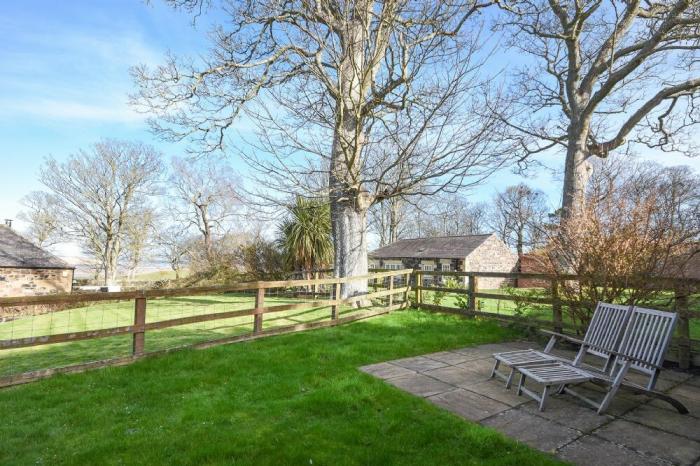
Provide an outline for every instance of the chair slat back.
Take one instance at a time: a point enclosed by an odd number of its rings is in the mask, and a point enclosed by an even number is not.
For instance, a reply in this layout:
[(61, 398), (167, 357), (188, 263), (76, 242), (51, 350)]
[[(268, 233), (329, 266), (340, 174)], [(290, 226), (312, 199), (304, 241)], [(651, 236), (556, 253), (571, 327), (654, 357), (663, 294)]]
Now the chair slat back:
[(611, 357), (609, 351), (618, 351), (618, 347), (624, 331), (632, 311), (631, 306), (598, 302), (592, 318), (584, 337), (584, 343), (593, 346), (586, 349), (588, 353), (605, 358)]
[[(677, 322), (677, 314), (675, 313), (643, 308), (634, 306), (633, 310), (620, 344), (619, 353), (639, 359), (644, 362), (633, 362), (630, 367), (636, 370), (650, 375), (651, 377), (648, 388), (653, 389), (659, 370), (655, 366), (662, 366)], [(618, 357), (615, 364), (623, 364), (625, 359)]]

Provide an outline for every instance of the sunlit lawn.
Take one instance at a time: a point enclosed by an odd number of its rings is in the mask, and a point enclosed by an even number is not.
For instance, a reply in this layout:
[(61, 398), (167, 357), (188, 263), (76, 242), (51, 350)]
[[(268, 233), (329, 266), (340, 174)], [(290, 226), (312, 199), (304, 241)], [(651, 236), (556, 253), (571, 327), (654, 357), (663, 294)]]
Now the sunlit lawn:
[[(488, 298), (477, 298), (477, 306), (480, 311), (510, 316), (518, 315), (525, 318), (546, 321), (553, 321), (551, 305), (541, 305), (524, 303), (519, 306), (512, 300), (500, 300)], [(442, 306), (459, 308), (460, 304), (455, 293), (446, 293), (440, 302)], [(692, 318), (690, 322), (690, 338), (700, 340), (700, 319)], [(661, 309), (665, 309), (673, 296), (669, 294), (660, 296), (657, 303), (653, 302), (645, 305)], [(533, 293), (534, 296), (547, 296), (543, 289), (529, 289), (521, 288), (512, 290), (509, 292), (520, 294)], [(424, 302), (434, 304), (435, 292), (423, 291)], [(694, 311), (700, 311), (700, 301), (696, 295), (690, 301), (690, 308)], [(563, 317), (565, 325), (574, 325), (564, 307)], [(478, 290), (483, 293), (506, 294), (504, 289), (487, 290)]]
[(256, 464), (333, 465), (354, 464), (476, 465), (555, 464), (554, 460), (487, 429), (457, 417), (433, 405), (359, 371), (358, 366), (409, 356), (514, 338), (514, 329), (504, 328), (491, 320), (475, 320), (411, 310), (333, 328), (279, 336), (203, 350), (185, 350), (141, 361), (129, 366), (101, 369), (73, 375), (63, 375), (27, 385), (0, 390), (0, 412), (4, 413), (0, 429), (0, 464)]

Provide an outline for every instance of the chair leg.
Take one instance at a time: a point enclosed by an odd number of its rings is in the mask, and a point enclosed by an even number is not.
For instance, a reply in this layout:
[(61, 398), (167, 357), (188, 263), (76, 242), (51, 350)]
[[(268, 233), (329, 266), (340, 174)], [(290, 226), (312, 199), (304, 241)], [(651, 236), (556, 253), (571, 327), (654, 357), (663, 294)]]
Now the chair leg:
[(550, 387), (549, 385), (545, 385), (543, 389), (543, 390), (539, 405), (539, 410), (540, 412), (544, 410), (547, 398), (549, 394)]
[(517, 395), (520, 396), (522, 395), (522, 389), (526, 378), (524, 374), (521, 373), (517, 391)]
[(614, 380), (604, 398), (600, 404), (597, 411), (598, 414), (603, 414), (607, 409), (612, 400), (619, 389), (623, 380), (631, 365), (631, 361), (627, 360), (617, 374), (614, 379)]
[(506, 389), (510, 389), (512, 385), (512, 383), (514, 376), (515, 372), (515, 368), (512, 367), (509, 374), (508, 378), (506, 382)]
[(556, 393), (560, 395), (564, 393), (566, 388), (566, 384), (561, 384), (563, 385), (558, 386)]
[(495, 363), (491, 372), (490, 378), (494, 378), (496, 376), (496, 372), (500, 364), (500, 362), (497, 358), (495, 361)]

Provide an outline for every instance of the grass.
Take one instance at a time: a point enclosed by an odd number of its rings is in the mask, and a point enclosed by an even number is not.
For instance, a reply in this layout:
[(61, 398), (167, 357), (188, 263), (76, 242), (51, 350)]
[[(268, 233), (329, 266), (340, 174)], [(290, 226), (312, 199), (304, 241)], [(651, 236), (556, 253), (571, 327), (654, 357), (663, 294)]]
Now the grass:
[(408, 464), (513, 465), (557, 464), (553, 458), (507, 439), (498, 433), (466, 421), (357, 370), (362, 365), (429, 352), (514, 338), (516, 332), (486, 320), (465, 320), (455, 316), (432, 314), (420, 311), (405, 311), (352, 324), (197, 351), (187, 350), (138, 362), (132, 365), (63, 376), (0, 391), (0, 412), (4, 413), (0, 429), (0, 464), (307, 464)]
[[(525, 318), (547, 321), (552, 321), (552, 311), (550, 305), (543, 305), (524, 303), (518, 307), (514, 301), (488, 298), (477, 298), (477, 306), (480, 311), (504, 315), (519, 315)], [(456, 293), (445, 293), (440, 303), (441, 306), (460, 308)], [(690, 338), (700, 341), (700, 318), (690, 318)], [(530, 293), (535, 296), (547, 297), (544, 289), (530, 288), (520, 288), (509, 291), (522, 295)], [(671, 295), (662, 295), (656, 307), (662, 309), (668, 306), (668, 302), (672, 299)], [(700, 311), (700, 301), (696, 295), (690, 302), (690, 308), (694, 311)], [(434, 304), (433, 300), (434, 292), (423, 291), (423, 302)], [(571, 321), (571, 315), (564, 310), (563, 316), (565, 324), (575, 326)], [(483, 293), (506, 294), (503, 289), (485, 290), (478, 290)], [(654, 303), (650, 303), (648, 307), (654, 307)]]
[[(13, 339), (100, 329), (133, 324), (134, 308), (133, 301), (94, 303), (83, 307), (34, 316), (29, 316), (6, 322), (0, 323), (0, 340)], [(0, 376), (128, 355), (131, 350), (131, 337), (126, 335), (97, 339), (0, 351)], [(147, 323), (182, 317), (254, 308), (254, 296), (245, 294), (219, 294), (149, 300), (147, 306)], [(246, 316), (185, 325), (167, 329), (146, 332), (146, 352), (247, 333), (252, 330), (253, 316)], [(263, 328), (267, 328), (328, 319), (330, 315), (330, 308), (322, 307), (302, 311), (296, 310), (269, 314), (264, 317)], [(272, 296), (267, 296), (265, 302), (267, 306), (303, 302), (303, 300)], [(341, 314), (350, 310), (341, 310)]]

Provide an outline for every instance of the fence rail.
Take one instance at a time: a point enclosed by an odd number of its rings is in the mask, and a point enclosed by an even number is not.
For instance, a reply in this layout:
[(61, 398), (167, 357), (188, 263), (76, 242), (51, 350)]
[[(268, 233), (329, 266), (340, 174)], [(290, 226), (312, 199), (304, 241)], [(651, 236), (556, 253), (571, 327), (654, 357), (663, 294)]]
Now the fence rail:
[[(558, 276), (545, 274), (519, 273), (424, 271), (405, 269), (401, 270), (376, 270), (364, 276), (341, 278), (323, 278), (320, 273), (313, 274), (313, 279), (258, 281), (220, 286), (129, 291), (108, 293), (75, 293), (68, 295), (56, 295), (0, 298), (0, 310), (37, 306), (51, 306), (48, 316), (53, 316), (53, 309), (82, 309), (86, 317), (94, 310), (88, 306), (119, 304), (126, 307), (127, 321), (95, 328), (68, 328), (64, 331), (43, 332), (32, 327), (27, 334), (18, 333), (6, 339), (0, 332), (0, 370), (4, 354), (24, 358), (34, 348), (56, 344), (76, 344), (89, 340), (110, 339), (114, 337), (129, 338), (128, 353), (121, 355), (99, 352), (110, 357), (36, 370), (18, 370), (7, 376), (0, 373), (0, 386), (14, 385), (65, 372), (74, 372), (102, 366), (127, 364), (143, 357), (165, 353), (181, 347), (203, 348), (218, 344), (262, 338), (266, 336), (337, 325), (382, 314), (407, 307), (410, 295), (414, 297), (414, 305), (433, 311), (492, 318), (534, 327), (553, 328), (558, 331), (580, 330), (565, 319), (563, 309), (574, 304), (594, 304), (568, 301), (559, 296), (559, 286), (563, 280), (577, 280), (577, 276)], [(693, 345), (699, 341), (691, 339), (691, 319), (700, 319), (700, 313), (690, 308), (689, 289), (697, 289), (699, 281), (654, 278), (649, 280), (659, 289), (672, 290), (673, 309), (679, 314), (679, 323), (675, 345), (679, 366), (686, 369), (691, 363), (700, 364), (698, 352), (693, 353)], [(242, 317), (245, 322), (228, 325), (244, 328), (245, 333), (221, 336), (200, 341), (154, 350), (147, 346), (149, 332), (157, 337), (160, 330), (186, 327), (210, 322), (218, 326)], [(501, 291), (479, 290), (479, 278), (528, 279), (544, 280), (550, 287), (541, 295), (516, 295)], [(217, 312), (205, 312), (186, 315), (161, 311), (172, 306), (201, 305), (191, 298), (209, 299), (209, 295), (230, 295), (245, 295), (246, 309), (232, 308), (225, 299), (216, 305), (224, 307)], [(551, 313), (525, 317), (506, 313), (490, 312), (482, 308), (482, 300), (501, 302), (517, 302), (551, 307)], [(368, 281), (368, 294), (340, 299), (342, 285), (357, 281)], [(436, 277), (465, 277), (465, 284), (456, 288), (440, 285), (427, 286), (424, 282), (425, 275)], [(426, 299), (426, 293), (444, 293), (461, 300), (458, 306), (446, 306)], [(305, 320), (297, 315), (315, 311), (314, 318)], [(369, 301), (377, 305), (367, 309), (356, 309)], [(278, 322), (289, 321), (290, 325), (272, 325)], [(290, 298), (279, 303), (278, 295)], [(160, 334), (164, 340), (171, 336)], [(352, 311), (343, 308), (353, 305)], [(273, 290), (284, 290), (274, 295)]]
[[(565, 321), (562, 308), (568, 306), (594, 306), (594, 303), (561, 299), (559, 290), (562, 282), (582, 280), (578, 275), (562, 275), (531, 273), (516, 273), (453, 271), (425, 271), (415, 270), (414, 275), (415, 279), (413, 288), (416, 306), (435, 311), (486, 317), (527, 325), (533, 327), (549, 327), (558, 332), (569, 330), (581, 330)], [(691, 291), (700, 288), (700, 280), (694, 279), (659, 277), (648, 277), (645, 281), (649, 288), (658, 291), (667, 290), (673, 292), (673, 307), (668, 310), (677, 312), (679, 317), (676, 337), (674, 343), (678, 363), (681, 368), (688, 369), (691, 364), (700, 365), (700, 352), (693, 350), (693, 344), (700, 347), (700, 340), (691, 339), (690, 319), (700, 319), (700, 312), (689, 309), (689, 298)], [(479, 278), (528, 279), (542, 280), (549, 283), (548, 296), (532, 296), (478, 291)], [(547, 305), (551, 305), (551, 319), (540, 319), (482, 311), (478, 305), (478, 299), (485, 299)], [(427, 302), (424, 298), (424, 291), (453, 294), (464, 297), (462, 306), (451, 307)], [(467, 287), (425, 286), (424, 276), (439, 277), (463, 277), (467, 279)]]
[[(123, 364), (150, 354), (159, 354), (163, 351), (145, 352), (146, 335), (151, 331), (206, 322), (249, 316), (253, 316), (252, 329), (246, 334), (198, 343), (195, 347), (209, 346), (218, 343), (246, 340), (263, 336), (341, 324), (406, 307), (408, 303), (409, 286), (393, 287), (394, 282), (399, 276), (404, 284), (408, 284), (412, 270), (406, 269), (372, 273), (362, 276), (339, 278), (320, 278), (301, 280), (259, 281), (229, 285), (178, 289), (166, 289), (102, 293), (76, 293), (68, 295), (55, 295), (0, 298), (0, 309), (22, 306), (49, 306), (62, 305), (77, 306), (88, 303), (133, 301), (133, 321), (129, 324), (88, 330), (25, 336), (17, 338), (0, 339), (0, 357), (4, 351), (61, 343), (65, 343), (127, 335), (132, 335), (131, 352), (129, 356), (41, 370), (24, 372), (0, 378), (0, 386), (4, 386), (27, 382), (59, 372), (74, 372), (82, 369), (114, 364)], [(254, 307), (201, 314), (147, 322), (149, 303), (163, 298), (184, 297), (238, 292), (254, 292)], [(327, 320), (306, 322), (268, 329), (262, 329), (264, 316), (287, 311), (303, 311), (329, 307)], [(302, 294), (312, 296), (312, 300), (285, 304), (266, 305), (266, 290), (277, 289), (293, 289), (302, 287), (308, 290)], [(346, 298), (340, 298), (342, 285), (346, 283), (387, 279), (391, 283), (388, 288)], [(365, 304), (370, 301), (384, 299), (378, 309), (350, 312), (341, 316), (341, 307), (345, 305)], [(330, 299), (318, 299), (321, 287), (326, 289)]]

